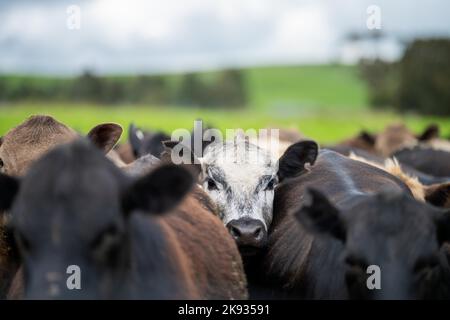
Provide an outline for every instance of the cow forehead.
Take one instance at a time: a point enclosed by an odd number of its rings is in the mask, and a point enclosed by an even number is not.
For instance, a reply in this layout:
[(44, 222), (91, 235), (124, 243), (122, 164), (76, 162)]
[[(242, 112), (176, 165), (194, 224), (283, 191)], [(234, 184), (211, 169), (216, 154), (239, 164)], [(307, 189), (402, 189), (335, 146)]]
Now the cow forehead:
[(0, 154), (5, 162), (10, 166), (10, 174), (17, 175), (23, 175), (33, 161), (37, 160), (39, 158), (44, 154), (57, 145), (67, 143), (73, 141), (78, 137), (75, 132), (68, 131), (67, 133), (60, 133), (43, 136), (41, 139), (37, 139), (30, 141), (25, 138), (23, 140), (21, 136), (16, 137), (12, 136), (6, 136), (4, 142), (0, 148)]
[(202, 162), (206, 164), (220, 166), (225, 166), (229, 164), (250, 165), (264, 167), (271, 167), (275, 166), (277, 161), (270, 152), (254, 144), (244, 141), (246, 142), (228, 142), (212, 144), (205, 149), (204, 157), (202, 158)]
[(239, 186), (256, 186), (260, 181), (262, 176), (271, 175), (275, 175), (277, 171), (277, 162), (271, 154), (265, 150), (253, 144), (247, 142), (237, 146), (236, 143), (226, 143), (214, 145), (206, 149), (204, 158), (202, 158), (202, 166), (204, 169), (204, 173), (209, 174), (219, 175), (221, 179), (226, 181), (228, 185), (236, 187)]
[[(218, 170), (222, 174), (221, 178), (230, 186), (236, 188), (240, 186), (256, 187), (260, 182), (262, 177), (267, 176), (271, 176), (275, 175), (276, 171), (273, 167), (265, 167), (257, 166), (246, 163), (247, 164), (228, 163), (221, 167), (222, 170)], [(207, 170), (209, 174), (212, 170)]]

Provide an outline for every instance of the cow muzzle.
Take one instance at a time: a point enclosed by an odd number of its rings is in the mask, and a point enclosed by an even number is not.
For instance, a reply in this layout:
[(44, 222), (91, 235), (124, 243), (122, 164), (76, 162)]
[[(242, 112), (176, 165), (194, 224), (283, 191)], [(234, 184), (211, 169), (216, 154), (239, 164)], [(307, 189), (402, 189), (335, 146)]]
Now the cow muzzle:
[(240, 218), (242, 219), (232, 220), (227, 224), (227, 228), (229, 232), (236, 242), (241, 252), (248, 255), (257, 253), (257, 251), (266, 245), (267, 239), (267, 232), (264, 225), (261, 221), (255, 219), (247, 218)]

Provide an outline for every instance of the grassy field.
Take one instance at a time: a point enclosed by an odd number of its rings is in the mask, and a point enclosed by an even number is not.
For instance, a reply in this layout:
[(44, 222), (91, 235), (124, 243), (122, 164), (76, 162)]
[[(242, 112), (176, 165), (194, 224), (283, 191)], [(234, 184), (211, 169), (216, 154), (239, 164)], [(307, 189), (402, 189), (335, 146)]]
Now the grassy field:
[(249, 102), (252, 107), (261, 108), (306, 108), (310, 109), (327, 108), (359, 109), (367, 105), (367, 93), (365, 85), (358, 77), (356, 67), (352, 66), (326, 65), (319, 66), (300, 66), (278, 67), (252, 68), (247, 70), (246, 77), (249, 89)]
[[(102, 105), (34, 102), (15, 104), (0, 104), (0, 135), (4, 134), (11, 128), (20, 123), (32, 114), (48, 114), (84, 133), (99, 122), (115, 122), (120, 124), (126, 129), (131, 121), (142, 127), (164, 130), (168, 132), (178, 128), (192, 128), (194, 120), (200, 118), (217, 128), (263, 128), (268, 126), (277, 127), (296, 127), (305, 135), (322, 143), (332, 143), (356, 134), (361, 129), (376, 131), (383, 129), (387, 124), (402, 121), (415, 131), (419, 131), (432, 122), (439, 124), (445, 136), (450, 135), (450, 118), (402, 115), (386, 112), (376, 112), (367, 108), (367, 92), (363, 82), (359, 79), (355, 67), (329, 65), (331, 66), (294, 66), (251, 68), (245, 70), (249, 99), (249, 106), (243, 110), (212, 110), (193, 108), (123, 105), (100, 106)], [(172, 82), (180, 81), (179, 75), (169, 75)], [(203, 73), (206, 78), (215, 72)], [(51, 81), (45, 78), (41, 81)], [(39, 81), (38, 77), (32, 81)]]
[(421, 131), (428, 123), (438, 123), (445, 134), (450, 135), (450, 118), (403, 116), (387, 113), (380, 113), (362, 109), (343, 112), (338, 108), (314, 112), (301, 110), (287, 114), (280, 114), (275, 110), (254, 110), (236, 111), (187, 109), (179, 108), (164, 108), (137, 106), (119, 106), (111, 107), (88, 105), (59, 105), (37, 104), (23, 104), (11, 106), (0, 107), (0, 136), (32, 114), (48, 114), (79, 131), (85, 133), (96, 124), (103, 122), (115, 122), (120, 124), (126, 129), (131, 121), (140, 126), (155, 129), (161, 129), (169, 132), (178, 128), (192, 128), (194, 119), (201, 118), (208, 123), (223, 130), (227, 128), (263, 128), (269, 126), (296, 127), (305, 135), (322, 143), (332, 143), (355, 134), (362, 129), (376, 131), (380, 130), (389, 123), (403, 121), (414, 130)]

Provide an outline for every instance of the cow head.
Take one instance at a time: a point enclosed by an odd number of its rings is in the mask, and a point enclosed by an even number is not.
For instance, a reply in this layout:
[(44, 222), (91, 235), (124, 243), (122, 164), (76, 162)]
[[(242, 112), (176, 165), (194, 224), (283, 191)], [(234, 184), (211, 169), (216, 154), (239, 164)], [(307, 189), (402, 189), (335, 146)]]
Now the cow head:
[[(0, 210), (10, 210), (12, 215), (11, 226), (24, 264), (25, 290), (26, 298), (112, 298), (124, 293), (123, 281), (130, 270), (130, 257), (132, 253), (130, 238), (136, 234), (131, 235), (129, 226), (140, 214), (149, 215), (137, 225), (147, 224), (151, 226), (157, 223), (154, 215), (164, 213), (177, 205), (192, 186), (193, 178), (188, 172), (181, 168), (171, 165), (161, 166), (138, 180), (130, 180), (95, 148), (83, 141), (77, 141), (71, 144), (58, 147), (48, 153), (31, 167), (26, 176), (21, 179), (0, 175)], [(68, 267), (74, 265), (79, 267), (81, 272), (81, 290), (69, 290), (66, 284)], [(156, 235), (158, 229), (153, 227)]]
[(162, 142), (170, 139), (170, 136), (169, 136), (163, 132), (154, 132), (144, 131), (138, 128), (132, 123), (131, 123), (129, 127), (128, 138), (130, 144), (132, 148), (135, 159), (145, 155), (150, 154), (159, 157), (164, 150)]
[[(311, 232), (330, 236), (343, 242), (345, 246), (343, 260), (347, 268), (345, 277), (350, 297), (370, 299), (400, 299), (441, 298), (448, 294), (450, 272), (448, 262), (441, 250), (442, 244), (450, 239), (450, 213), (418, 201), (406, 195), (394, 192), (387, 192), (377, 195), (363, 196), (352, 204), (348, 210), (341, 212), (319, 191), (309, 190), (309, 199), (296, 213), (296, 217), (305, 228)], [(369, 276), (367, 268), (372, 265), (379, 267), (381, 289), (369, 290), (367, 282)]]
[[(0, 172), (15, 176), (22, 176), (33, 162), (49, 150), (57, 145), (73, 141), (79, 137), (78, 133), (49, 116), (32, 116), (23, 123), (9, 131), (1, 140), (0, 147)], [(89, 139), (97, 146), (106, 153), (110, 151), (119, 139), (123, 129), (117, 124), (108, 123), (99, 125), (92, 129), (88, 134)]]
[(232, 141), (216, 142), (206, 147), (202, 158), (197, 159), (199, 163), (199, 181), (217, 207), (219, 216), (238, 245), (243, 255), (250, 255), (255, 253), (266, 245), (268, 230), (272, 220), (273, 203), (275, 188), (280, 181), (293, 177), (305, 171), (305, 163), (313, 164), (317, 156), (318, 150), (317, 143), (310, 141), (299, 142), (289, 147), (280, 159), (276, 159), (269, 151), (245, 140), (236, 139)]
[(375, 149), (382, 155), (387, 157), (392, 155), (395, 152), (402, 149), (416, 146), (420, 143), (425, 143), (430, 141), (439, 137), (439, 130), (438, 126), (433, 124), (425, 128), (422, 134), (416, 135), (411, 131), (403, 124), (392, 124), (394, 125), (387, 126), (384, 131), (378, 134), (376, 140), (375, 145)]

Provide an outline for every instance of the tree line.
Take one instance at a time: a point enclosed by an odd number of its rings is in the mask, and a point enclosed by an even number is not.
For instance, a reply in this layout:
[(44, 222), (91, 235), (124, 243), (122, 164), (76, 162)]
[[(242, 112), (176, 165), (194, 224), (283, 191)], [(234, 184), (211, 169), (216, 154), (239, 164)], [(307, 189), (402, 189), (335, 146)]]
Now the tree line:
[(247, 102), (247, 90), (243, 70), (228, 69), (215, 73), (210, 78), (198, 73), (187, 73), (179, 77), (158, 75), (145, 75), (116, 77), (108, 76), (100, 76), (89, 70), (85, 71), (77, 77), (69, 78), (58, 78), (23, 76), (0, 76), (0, 102), (13, 102), (31, 100), (54, 101), (87, 102), (105, 104), (128, 103), (162, 105), (173, 105), (205, 107), (244, 107)]
[(359, 68), (360, 74), (368, 85), (370, 105), (377, 108), (391, 107), (400, 112), (412, 111), (423, 114), (440, 115), (450, 115), (450, 39), (418, 39), (409, 44), (401, 60), (393, 63), (378, 59), (360, 61)]

